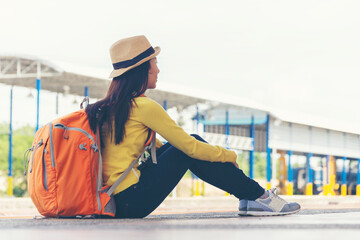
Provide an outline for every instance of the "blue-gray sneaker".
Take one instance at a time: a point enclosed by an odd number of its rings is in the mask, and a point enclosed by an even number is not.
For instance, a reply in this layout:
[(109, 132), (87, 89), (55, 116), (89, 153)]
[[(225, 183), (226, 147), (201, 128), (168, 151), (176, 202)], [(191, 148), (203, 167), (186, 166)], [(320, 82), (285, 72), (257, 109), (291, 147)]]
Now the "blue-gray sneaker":
[(279, 197), (276, 193), (276, 188), (269, 190), (267, 190), (269, 197), (264, 199), (248, 200), (244, 199), (240, 200), (239, 207), (239, 215), (263, 216), (271, 216), (282, 215), (293, 214), (299, 212), (301, 208), (299, 204), (294, 202), (295, 203), (288, 203), (283, 199)]

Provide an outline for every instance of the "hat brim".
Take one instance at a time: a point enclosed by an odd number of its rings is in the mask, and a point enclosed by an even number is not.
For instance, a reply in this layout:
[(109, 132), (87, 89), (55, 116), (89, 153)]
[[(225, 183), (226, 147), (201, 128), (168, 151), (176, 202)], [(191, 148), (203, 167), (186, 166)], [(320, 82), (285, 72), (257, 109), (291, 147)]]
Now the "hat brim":
[(117, 77), (121, 75), (129, 70), (134, 68), (151, 59), (156, 57), (160, 52), (161, 51), (160, 47), (154, 47), (154, 51), (156, 51), (151, 55), (145, 58), (133, 65), (129, 67), (115, 70), (112, 71), (109, 77), (109, 78), (113, 78)]

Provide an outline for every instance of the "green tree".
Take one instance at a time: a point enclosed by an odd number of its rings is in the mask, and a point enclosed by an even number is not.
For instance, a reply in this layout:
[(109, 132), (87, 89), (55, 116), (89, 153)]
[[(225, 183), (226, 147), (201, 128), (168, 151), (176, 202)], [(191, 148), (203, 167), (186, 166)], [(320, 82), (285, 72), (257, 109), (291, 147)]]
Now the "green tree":
[(256, 178), (260, 178), (262, 179), (266, 178), (266, 155), (265, 153), (257, 152), (255, 154), (255, 164), (254, 162), (255, 168), (255, 176)]
[(248, 152), (242, 151), (242, 152), (238, 154), (237, 163), (238, 164), (240, 169), (248, 176), (249, 174), (249, 156)]
[[(257, 178), (265, 178), (266, 176), (266, 154), (261, 152), (255, 152), (254, 157), (254, 177)], [(248, 177), (249, 175), (249, 153), (248, 151), (244, 151), (237, 155), (239, 156), (238, 157), (237, 162), (239, 166)]]
[[(24, 175), (24, 155), (25, 151), (31, 147), (33, 139), (34, 133), (34, 128), (27, 126), (16, 130), (13, 133), (12, 155), (13, 163), (12, 168), (13, 184), (14, 196), (19, 197), (24, 196), (27, 191), (27, 187), (26, 178)], [(0, 134), (0, 171), (2, 176), (8, 176), (8, 169), (9, 165), (8, 161), (9, 151), (9, 134)]]

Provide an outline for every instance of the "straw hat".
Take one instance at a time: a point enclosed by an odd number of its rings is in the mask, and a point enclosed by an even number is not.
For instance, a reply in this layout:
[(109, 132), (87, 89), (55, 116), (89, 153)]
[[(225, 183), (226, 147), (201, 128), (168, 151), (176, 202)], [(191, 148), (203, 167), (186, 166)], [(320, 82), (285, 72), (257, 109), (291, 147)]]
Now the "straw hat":
[(157, 56), (160, 52), (160, 47), (153, 48), (145, 36), (141, 35), (142, 36), (138, 36), (122, 39), (114, 43), (110, 48), (110, 54), (114, 69), (111, 73), (109, 78), (113, 78), (121, 75), (127, 71)]

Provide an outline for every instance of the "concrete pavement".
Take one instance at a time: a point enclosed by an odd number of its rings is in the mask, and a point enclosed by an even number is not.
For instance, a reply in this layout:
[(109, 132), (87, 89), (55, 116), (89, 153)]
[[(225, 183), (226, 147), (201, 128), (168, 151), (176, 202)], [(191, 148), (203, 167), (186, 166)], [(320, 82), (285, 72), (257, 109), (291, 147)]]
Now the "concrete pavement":
[[(168, 198), (152, 213), (156, 215), (165, 214), (189, 213), (216, 212), (227, 212), (236, 211), (238, 206), (238, 200), (232, 196), (222, 197), (206, 197)], [(311, 196), (296, 195), (292, 196), (281, 196), (289, 202), (299, 202), (303, 209), (353, 209), (360, 208), (360, 197), (356, 196)], [(0, 218), (19, 217), (26, 217), (28, 218), (39, 214), (29, 198), (0, 198)]]
[(160, 239), (179, 239), (183, 240), (194, 239), (245, 239), (257, 240), (258, 239), (275, 240), (289, 239), (293, 240), (330, 239), (358, 239), (360, 235), (360, 198), (355, 196), (340, 197), (306, 196), (283, 196), (288, 201), (297, 201), (302, 205), (302, 209), (298, 214), (278, 217), (240, 217), (237, 213), (238, 200), (232, 196), (228, 197), (169, 198), (167, 198), (158, 209), (149, 216), (143, 219), (45, 219), (39, 218), (33, 219), (33, 216), (38, 214), (29, 198), (22, 199), (16, 198), (0, 198), (0, 239), (8, 239), (15, 240), (19, 239), (40, 240), (76, 239), (97, 240), (104, 238), (115, 239), (147, 239), (151, 240)]
[(303, 210), (294, 215), (274, 217), (239, 217), (236, 212), (218, 212), (175, 214), (152, 215), (144, 219), (0, 219), (0, 238), (13, 240), (22, 239), (37, 240), (84, 239), (88, 240), (105, 238), (114, 239), (183, 239), (233, 239), (238, 238), (255, 240), (260, 239), (275, 240), (289, 239), (293, 240), (324, 239), (358, 239), (360, 232), (360, 209), (318, 210)]

